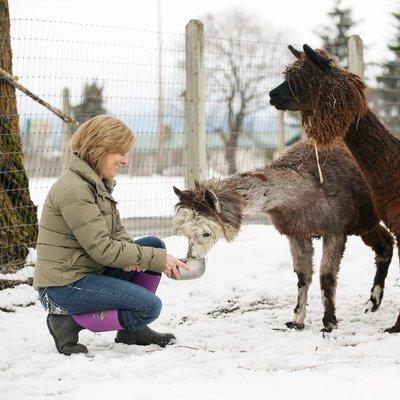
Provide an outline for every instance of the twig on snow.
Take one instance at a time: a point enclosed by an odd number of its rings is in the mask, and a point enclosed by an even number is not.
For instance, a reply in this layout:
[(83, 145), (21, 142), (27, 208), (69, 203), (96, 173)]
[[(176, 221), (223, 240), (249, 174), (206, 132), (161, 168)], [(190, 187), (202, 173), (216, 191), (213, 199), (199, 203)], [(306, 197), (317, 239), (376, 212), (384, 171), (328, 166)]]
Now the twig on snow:
[(179, 345), (174, 347), (179, 348), (184, 348), (194, 350), (200, 351), (200, 350), (212, 353), (216, 353), (216, 351), (214, 350), (210, 350), (205, 347), (204, 349), (203, 349), (189, 346)]
[(289, 370), (289, 372), (294, 372), (307, 369), (313, 369), (322, 366), (328, 365), (343, 364), (353, 364), (352, 362), (348, 361), (344, 361), (342, 362), (330, 362), (318, 364), (310, 366), (302, 367), (294, 369)]

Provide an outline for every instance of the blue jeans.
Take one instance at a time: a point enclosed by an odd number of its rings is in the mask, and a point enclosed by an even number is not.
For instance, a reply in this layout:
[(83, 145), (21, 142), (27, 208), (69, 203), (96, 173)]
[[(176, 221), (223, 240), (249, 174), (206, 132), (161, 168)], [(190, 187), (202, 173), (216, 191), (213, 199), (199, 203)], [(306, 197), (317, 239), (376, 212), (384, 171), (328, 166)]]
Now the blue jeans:
[[(128, 272), (116, 268), (106, 267), (103, 275), (90, 273), (77, 281), (67, 285), (58, 287), (48, 287), (40, 289), (39, 296), (42, 304), (49, 312), (61, 314), (79, 314), (118, 309), (120, 321), (126, 329), (135, 330), (146, 325), (157, 319), (161, 312), (162, 304), (160, 299), (150, 291), (129, 281), (136, 272)], [(133, 243), (141, 246), (165, 248), (164, 241), (154, 236), (148, 236), (137, 240)]]

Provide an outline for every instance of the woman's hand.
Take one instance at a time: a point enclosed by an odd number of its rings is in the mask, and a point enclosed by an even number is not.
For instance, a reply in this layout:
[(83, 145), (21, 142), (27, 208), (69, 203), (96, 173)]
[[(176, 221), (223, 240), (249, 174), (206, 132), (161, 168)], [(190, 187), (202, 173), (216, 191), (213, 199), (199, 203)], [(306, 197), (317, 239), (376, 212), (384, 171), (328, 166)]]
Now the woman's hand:
[(170, 278), (174, 275), (176, 279), (181, 279), (181, 276), (177, 267), (180, 267), (188, 271), (190, 270), (190, 267), (182, 261), (181, 260), (176, 258), (171, 255), (167, 254), (165, 268), (163, 272), (166, 275)]
[(124, 271), (129, 272), (141, 272), (141, 270), (139, 266), (140, 265), (133, 264), (133, 265), (123, 268)]

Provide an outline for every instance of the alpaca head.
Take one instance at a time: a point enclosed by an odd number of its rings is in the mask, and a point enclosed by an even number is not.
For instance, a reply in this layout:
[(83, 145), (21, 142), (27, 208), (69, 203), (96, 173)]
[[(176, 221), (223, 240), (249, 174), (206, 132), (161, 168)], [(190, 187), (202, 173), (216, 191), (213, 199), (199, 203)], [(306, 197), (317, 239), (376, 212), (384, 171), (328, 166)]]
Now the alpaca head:
[[(181, 190), (174, 187), (174, 190), (180, 201), (175, 206), (175, 214), (173, 220), (173, 225), (174, 233), (186, 236), (188, 240), (188, 245), (187, 258), (203, 258), (219, 239), (224, 238), (229, 241), (233, 240), (239, 230), (242, 216), (240, 207), (236, 211), (234, 206), (227, 204), (222, 204), (215, 193), (200, 183), (196, 182), (195, 189)], [(225, 194), (221, 193), (223, 203), (224, 195)]]
[(313, 50), (305, 44), (302, 53), (289, 45), (289, 49), (297, 59), (284, 70), (285, 81), (270, 92), (270, 104), (281, 110), (300, 111), (302, 118), (302, 124), (309, 139), (313, 139), (318, 144), (323, 146), (330, 144), (339, 137), (344, 137), (350, 125), (364, 115), (367, 109), (366, 92), (366, 87), (361, 78), (357, 75), (347, 71), (339, 66), (328, 54), (324, 49)]

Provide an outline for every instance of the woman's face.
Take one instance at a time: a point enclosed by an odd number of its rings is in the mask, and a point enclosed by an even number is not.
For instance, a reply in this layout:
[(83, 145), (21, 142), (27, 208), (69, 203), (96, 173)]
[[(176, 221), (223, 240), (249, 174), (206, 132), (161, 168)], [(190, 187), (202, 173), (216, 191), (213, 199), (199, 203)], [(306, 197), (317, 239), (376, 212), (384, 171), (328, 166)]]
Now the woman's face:
[(117, 174), (119, 169), (122, 165), (126, 165), (128, 163), (129, 155), (128, 153), (123, 154), (115, 153), (109, 153), (104, 157), (103, 170), (101, 178), (104, 179), (109, 179), (114, 178)]

